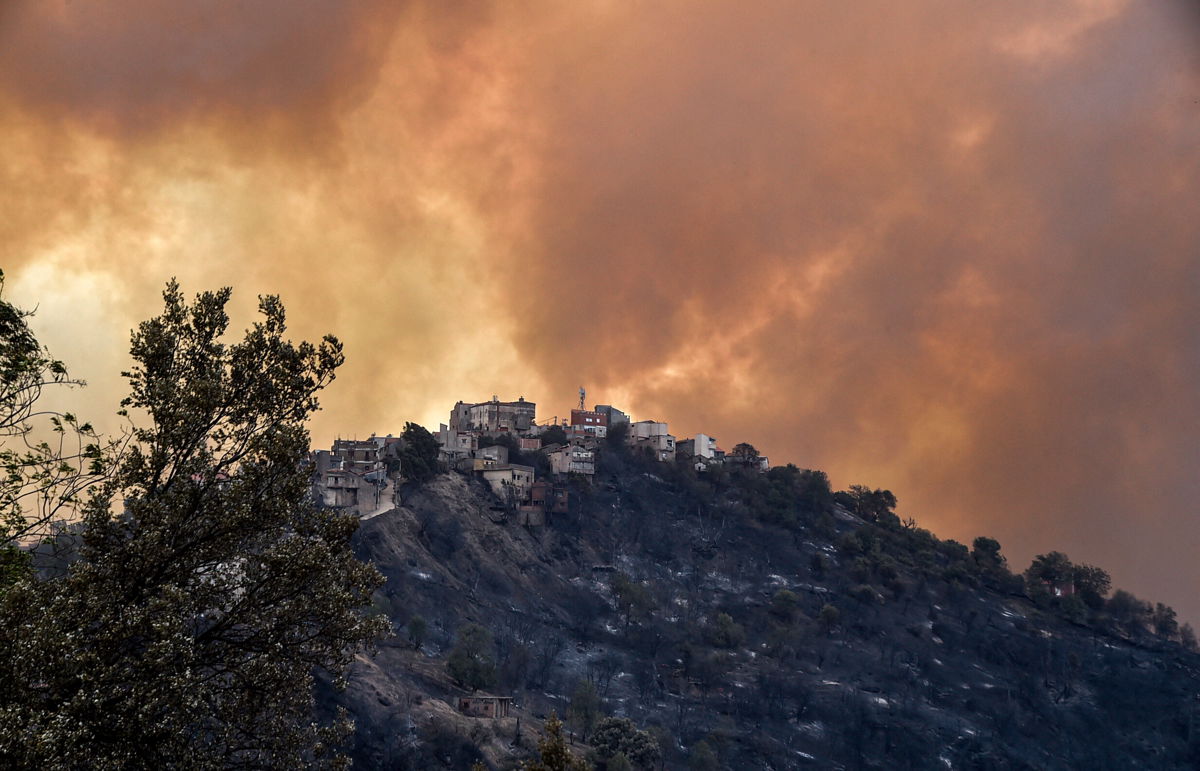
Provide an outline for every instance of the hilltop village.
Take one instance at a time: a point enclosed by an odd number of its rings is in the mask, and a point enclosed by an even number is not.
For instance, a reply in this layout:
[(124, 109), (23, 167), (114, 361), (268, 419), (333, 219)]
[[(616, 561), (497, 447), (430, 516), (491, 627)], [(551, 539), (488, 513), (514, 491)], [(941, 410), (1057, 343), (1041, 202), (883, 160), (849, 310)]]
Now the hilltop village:
[[(491, 489), (496, 499), (494, 509), (502, 516), (530, 526), (545, 525), (549, 514), (566, 512), (570, 501), (567, 481), (573, 474), (588, 478), (595, 474), (597, 457), (608, 443), (619, 442), (664, 464), (688, 458), (697, 472), (704, 473), (712, 466), (727, 464), (762, 471), (769, 469), (769, 459), (747, 443), (738, 443), (730, 453), (718, 446), (716, 438), (703, 433), (681, 440), (672, 435), (666, 422), (651, 420), (634, 421), (627, 413), (611, 405), (597, 404), (590, 411), (584, 407), (585, 391), (581, 387), (579, 406), (571, 410), (569, 420), (537, 421), (536, 404), (521, 397), (513, 401), (457, 402), (432, 438), (438, 443), (437, 461), (446, 468), (480, 477)], [(397, 482), (403, 478), (403, 438), (389, 435), (335, 440), (331, 449), (313, 451), (313, 498), (323, 506), (351, 512), (366, 519), (399, 504)]]

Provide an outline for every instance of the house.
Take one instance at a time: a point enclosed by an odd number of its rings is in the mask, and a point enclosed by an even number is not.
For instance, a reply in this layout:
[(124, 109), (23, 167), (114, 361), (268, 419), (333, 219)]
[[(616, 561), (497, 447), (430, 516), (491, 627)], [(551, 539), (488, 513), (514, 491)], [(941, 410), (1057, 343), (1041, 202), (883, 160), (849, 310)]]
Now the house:
[(635, 448), (642, 447), (650, 450), (660, 462), (674, 462), (676, 452), (675, 437), (669, 434), (667, 423), (649, 420), (644, 420), (631, 424), (625, 441)]
[(554, 473), (559, 474), (577, 473), (588, 475), (595, 475), (595, 452), (583, 446), (572, 444), (566, 446), (562, 446), (552, 451), (547, 453)]
[(684, 456), (707, 460), (715, 460), (717, 453), (716, 439), (703, 433), (697, 433), (695, 437), (677, 442), (676, 447), (678, 453)]
[(541, 447), (541, 441), (539, 437), (535, 436), (522, 436), (517, 438), (519, 449), (523, 451), (538, 451)]
[(491, 487), (493, 492), (503, 501), (515, 505), (528, 499), (534, 482), (534, 471), (532, 467), (516, 464), (503, 464), (482, 469), (477, 472)]
[(622, 411), (610, 405), (594, 405), (594, 411), (606, 417), (607, 421), (606, 426), (611, 427), (621, 424), (626, 424), (630, 423), (630, 419), (628, 415)]
[(569, 509), (569, 492), (566, 487), (554, 485), (544, 480), (540, 480), (532, 484), (528, 506), (552, 513), (566, 513)]
[(439, 460), (452, 464), (464, 458), (471, 457), (472, 452), (478, 447), (478, 436), (470, 432), (455, 430), (444, 424), (440, 424), (439, 431), (436, 436), (440, 445)]
[(668, 434), (668, 424), (664, 422), (660, 422), (651, 420), (643, 420), (631, 424), (627, 436), (627, 442), (633, 444), (639, 439), (644, 439)]
[(352, 464), (331, 452), (322, 450), (313, 453), (312, 499), (318, 506), (346, 511), (361, 516), (375, 510), (380, 504), (386, 484), (386, 476), (380, 471), (355, 470)]
[(480, 448), (474, 451), (474, 457), (478, 459), (484, 459), (492, 461), (494, 465), (503, 465), (509, 463), (509, 447), (502, 445), (491, 445), (491, 446)]
[(502, 402), (494, 395), (491, 401), (473, 404), (467, 404), (459, 400), (451, 411), (449, 429), (455, 431), (490, 433), (527, 433), (534, 424), (536, 416), (536, 403), (525, 401), (523, 396), (512, 402)]
[(579, 409), (571, 409), (570, 427), (576, 431), (603, 438), (607, 433), (608, 423), (608, 415), (599, 412)]
[(459, 697), (458, 702), (458, 712), (471, 717), (490, 718), (502, 718), (510, 716), (512, 698), (510, 697), (476, 694), (468, 697)]
[(569, 490), (564, 486), (554, 485), (544, 480), (539, 480), (532, 485), (528, 501), (519, 505), (517, 523), (526, 526), (546, 526), (549, 515), (559, 513), (567, 513), (569, 509)]

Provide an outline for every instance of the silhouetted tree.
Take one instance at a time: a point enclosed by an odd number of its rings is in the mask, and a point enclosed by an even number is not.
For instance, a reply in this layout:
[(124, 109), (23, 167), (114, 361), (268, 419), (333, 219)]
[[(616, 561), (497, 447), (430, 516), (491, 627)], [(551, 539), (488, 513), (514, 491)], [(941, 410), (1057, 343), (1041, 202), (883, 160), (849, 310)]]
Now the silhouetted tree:
[(313, 714), (314, 672), (341, 673), (359, 648), (386, 630), (387, 620), (364, 611), (381, 578), (374, 568), (355, 560), (349, 544), (358, 520), (310, 503), (309, 438), (304, 423), (317, 408), (316, 395), (342, 363), (341, 343), (329, 336), (319, 345), (287, 341), (284, 309), (277, 296), (260, 297), (261, 317), (238, 342), (226, 343), (228, 289), (200, 294), (189, 304), (173, 280), (165, 290), (163, 314), (140, 324), (131, 339), (130, 396), (121, 403), (140, 417), (128, 447), (83, 509), (81, 557), (62, 578), (14, 583), (0, 600), (0, 764), (16, 768), (152, 768), (172, 760), (195, 767), (310, 767), (334, 762), (329, 744), (350, 728), (344, 721), (323, 722)]
[(401, 463), (401, 472), (406, 478), (418, 482), (428, 481), (440, 472), (439, 458), (440, 446), (436, 438), (425, 427), (407, 421), (402, 435), (402, 447), (399, 452)]

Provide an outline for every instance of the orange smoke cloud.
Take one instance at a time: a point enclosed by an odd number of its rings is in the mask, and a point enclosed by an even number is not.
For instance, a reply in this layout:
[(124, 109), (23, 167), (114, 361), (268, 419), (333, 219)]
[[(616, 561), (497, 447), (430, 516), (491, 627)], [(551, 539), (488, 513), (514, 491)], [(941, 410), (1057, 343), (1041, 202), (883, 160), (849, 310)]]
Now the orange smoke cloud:
[[(346, 339), (349, 361), (314, 429), (317, 437), (398, 429), (406, 417), (435, 424), (456, 399), (525, 394), (548, 416), (566, 410), (578, 385), (643, 417), (668, 418), (679, 436), (706, 430), (727, 445), (748, 439), (779, 461), (826, 469), (839, 485), (864, 482), (894, 489), (904, 510), (946, 537), (997, 536), (1019, 570), (1035, 552), (1056, 548), (1111, 569), (1118, 584), (1200, 616), (1187, 587), (1200, 578), (1191, 558), (1200, 530), (1191, 520), (1200, 415), (1200, 223), (1190, 205), (1200, 191), (1194, 10), (1182, 4), (1109, 0), (969, 6), (942, 0), (908, 3), (455, 4), (364, 2), (192, 3), (186, 9), (128, 0), (108, 4), (12, 2), (0, 11), (0, 136), (10, 150), (0, 161), (0, 257), (55, 348), (93, 381), (93, 394), (114, 395), (124, 329), (155, 310), (157, 287), (173, 273), (192, 288), (233, 283), (244, 314), (257, 291), (281, 292), (300, 336), (332, 331)], [(105, 339), (81, 339), (67, 308), (82, 308)]]

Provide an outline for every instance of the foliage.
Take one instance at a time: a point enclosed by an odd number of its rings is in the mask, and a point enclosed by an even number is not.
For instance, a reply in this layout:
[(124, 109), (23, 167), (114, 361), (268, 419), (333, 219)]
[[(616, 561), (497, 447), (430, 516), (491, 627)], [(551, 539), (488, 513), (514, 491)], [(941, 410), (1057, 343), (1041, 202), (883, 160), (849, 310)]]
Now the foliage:
[(399, 453), (401, 462), (401, 471), (405, 477), (418, 483), (429, 481), (441, 471), (438, 459), (440, 446), (436, 438), (424, 427), (411, 422), (406, 422), (402, 436), (402, 447)]
[(746, 635), (742, 626), (736, 623), (728, 613), (719, 613), (712, 621), (707, 630), (707, 635), (710, 643), (716, 647), (726, 649), (733, 649), (739, 647), (745, 640)]
[(523, 763), (521, 767), (524, 771), (590, 771), (590, 766), (584, 761), (573, 755), (563, 735), (562, 723), (553, 712), (545, 723), (543, 734), (538, 743), (538, 759)]
[(632, 622), (640, 622), (649, 618), (655, 607), (654, 601), (645, 585), (634, 581), (627, 575), (618, 572), (613, 576), (611, 587), (618, 611), (627, 629)]
[(63, 362), (56, 359), (38, 342), (26, 320), (33, 315), (3, 300), (4, 274), (0, 271), (0, 590), (30, 573), (30, 560), (22, 546), (52, 537), (58, 520), (75, 519), (88, 489), (103, 479), (121, 442), (102, 440), (91, 425), (70, 414), (46, 409), (39, 402), (47, 388), (83, 386), (83, 381), (71, 378)]
[(618, 717), (607, 717), (600, 721), (592, 735), (589, 743), (595, 748), (598, 756), (607, 762), (607, 768), (612, 769), (612, 759), (622, 754), (630, 764), (640, 769), (653, 769), (660, 759), (660, 750), (656, 741), (648, 732), (638, 730), (630, 719)]
[(835, 606), (831, 604), (824, 604), (818, 615), (818, 622), (827, 635), (840, 624), (840, 610)]
[(619, 751), (616, 755), (612, 756), (605, 765), (605, 771), (633, 771), (633, 767), (626, 755)]
[(1072, 580), (1074, 573), (1074, 567), (1066, 555), (1060, 552), (1054, 551), (1047, 554), (1036, 556), (1025, 574), (1028, 583), (1033, 584), (1039, 583), (1054, 586), (1059, 586), (1067, 584)]
[(868, 521), (875, 522), (895, 520), (897, 525), (899, 519), (895, 519), (894, 510), (897, 504), (897, 500), (894, 494), (887, 490), (877, 489), (873, 490), (866, 486), (858, 485), (853, 485), (846, 491), (837, 493), (834, 497), (837, 502), (856, 515)]
[(689, 755), (688, 768), (692, 771), (717, 771), (720, 767), (719, 760), (707, 741), (702, 740), (694, 744)]
[(1162, 637), (1170, 639), (1175, 637), (1178, 632), (1178, 625), (1176, 613), (1172, 608), (1162, 603), (1156, 603), (1151, 620), (1155, 633)]
[(773, 595), (769, 609), (770, 614), (784, 623), (790, 624), (794, 621), (799, 610), (800, 598), (795, 593), (782, 588)]
[(1098, 610), (1104, 606), (1104, 598), (1108, 593), (1111, 587), (1111, 580), (1109, 574), (1100, 568), (1084, 564), (1073, 565), (1072, 576), (1075, 590), (1079, 595), (1082, 601), (1092, 610)]
[(995, 539), (984, 536), (979, 536), (973, 540), (971, 555), (976, 564), (983, 570), (997, 570), (1005, 567), (1007, 561), (1001, 554), (1001, 544)]
[(276, 297), (260, 298), (261, 319), (236, 344), (226, 345), (228, 289), (201, 294), (189, 305), (173, 281), (166, 289), (163, 315), (142, 323), (132, 336), (131, 394), (122, 404), (149, 418), (132, 433), (131, 444), (83, 509), (81, 558), (62, 579), (16, 583), (0, 602), (0, 756), (9, 767), (158, 767), (169, 757), (196, 768), (330, 765), (337, 760), (329, 745), (350, 729), (345, 719), (326, 724), (312, 720), (314, 671), (341, 674), (356, 650), (385, 631), (387, 620), (360, 612), (381, 580), (375, 569), (354, 559), (349, 543), (358, 521), (309, 503), (308, 436), (303, 423), (317, 407), (316, 395), (342, 362), (341, 345), (329, 336), (319, 346), (286, 341), (284, 309)]
[(1106, 604), (1105, 608), (1117, 626), (1126, 632), (1132, 634), (1144, 631), (1145, 625), (1148, 621), (1151, 610), (1150, 605), (1124, 590), (1116, 590)]
[(489, 687), (496, 682), (496, 662), (492, 653), (493, 641), (491, 632), (477, 624), (467, 624), (458, 630), (457, 640), (446, 661), (447, 672), (456, 683), (473, 691)]
[(601, 719), (602, 711), (601, 703), (594, 684), (589, 680), (579, 680), (572, 694), (568, 711), (569, 718), (584, 740), (590, 736)]
[(545, 429), (540, 436), (540, 444), (544, 447), (553, 444), (567, 444), (567, 437), (565, 431), (561, 426), (553, 425)]
[(427, 631), (427, 622), (421, 615), (414, 614), (409, 620), (406, 626), (409, 640), (415, 650), (421, 650)]
[(751, 444), (743, 442), (735, 445), (730, 455), (740, 458), (753, 459), (760, 457), (759, 451)]

